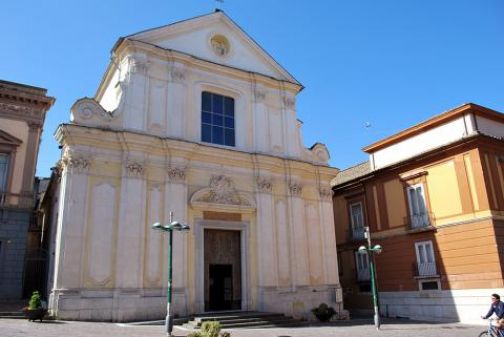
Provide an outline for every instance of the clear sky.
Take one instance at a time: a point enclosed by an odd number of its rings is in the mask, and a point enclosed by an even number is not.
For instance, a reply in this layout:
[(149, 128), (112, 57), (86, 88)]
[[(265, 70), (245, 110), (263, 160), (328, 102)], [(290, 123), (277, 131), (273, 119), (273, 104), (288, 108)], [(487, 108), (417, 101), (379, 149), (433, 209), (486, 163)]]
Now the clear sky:
[(211, 12), (217, 4), (253, 38), (306, 87), (297, 98), (297, 116), (304, 122), (303, 135), (307, 148), (317, 141), (327, 144), (331, 154), (331, 165), (342, 169), (368, 159), (360, 148), (465, 102), (473, 102), (504, 113), (504, 0), (311, 0), (227, 0), (222, 4), (209, 0), (78, 0), (17, 0), (3, 2), (0, 11), (0, 30), (2, 34), (2, 45), (0, 49), (0, 79), (48, 88), (48, 94), (57, 98), (56, 103), (47, 115), (38, 162), (37, 176), (48, 176), (60, 154), (53, 135), (58, 124), (69, 120), (69, 109), (76, 100), (84, 96), (93, 97), (110, 58), (110, 50), (118, 38), (140, 31)]

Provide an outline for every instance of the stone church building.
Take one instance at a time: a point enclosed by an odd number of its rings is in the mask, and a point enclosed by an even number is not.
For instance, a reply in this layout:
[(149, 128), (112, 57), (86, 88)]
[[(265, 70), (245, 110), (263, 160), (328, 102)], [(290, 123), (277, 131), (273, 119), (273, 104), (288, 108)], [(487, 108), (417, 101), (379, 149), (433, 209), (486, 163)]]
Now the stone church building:
[(77, 99), (71, 110), (70, 123), (59, 125), (55, 135), (62, 148), (59, 175), (58, 201), (53, 212), (55, 255), (51, 265), (50, 308), (58, 317), (67, 319), (124, 321), (164, 318), (166, 305), (168, 238), (164, 233), (151, 229), (154, 222), (169, 223), (171, 210), (175, 219), (192, 227), (188, 233), (174, 232), (173, 312), (180, 315), (229, 310), (278, 312), (310, 319), (310, 309), (324, 301), (342, 312), (342, 299), (338, 276), (332, 197), (330, 183), (338, 171), (328, 166), (329, 154), (324, 144), (317, 143), (308, 149), (303, 146), (300, 121), (296, 117), (296, 96), (304, 87), (221, 10), (209, 14), (120, 38), (113, 47), (111, 60), (94, 98)]

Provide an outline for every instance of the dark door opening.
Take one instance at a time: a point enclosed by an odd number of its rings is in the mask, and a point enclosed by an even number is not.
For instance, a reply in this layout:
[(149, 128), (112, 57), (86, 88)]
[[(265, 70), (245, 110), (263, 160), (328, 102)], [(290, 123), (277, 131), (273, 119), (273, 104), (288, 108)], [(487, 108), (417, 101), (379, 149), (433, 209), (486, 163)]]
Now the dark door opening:
[(241, 235), (240, 231), (233, 230), (205, 229), (204, 236), (204, 311), (241, 310), (242, 287), (241, 282), (241, 243), (240, 245)]
[(213, 311), (222, 310), (229, 310), (233, 309), (233, 294), (232, 265), (228, 264), (219, 265), (219, 264), (209, 265), (209, 281), (210, 285), (209, 294), (209, 310)]

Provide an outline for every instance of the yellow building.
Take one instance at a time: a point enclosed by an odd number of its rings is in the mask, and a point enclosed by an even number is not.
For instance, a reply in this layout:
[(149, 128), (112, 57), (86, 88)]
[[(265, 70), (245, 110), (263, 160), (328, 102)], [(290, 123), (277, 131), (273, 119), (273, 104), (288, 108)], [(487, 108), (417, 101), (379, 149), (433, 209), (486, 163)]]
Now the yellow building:
[(354, 312), (371, 310), (369, 262), (367, 255), (357, 254), (356, 249), (364, 243), (364, 228), (369, 225), (373, 242), (383, 246), (383, 253), (376, 256), (381, 313), (388, 316), (432, 320), (478, 322), (487, 309), (491, 292), (504, 293), (503, 274), (504, 245), (502, 234), (504, 223), (504, 114), (473, 104), (465, 104), (363, 148), (371, 156), (369, 161), (340, 172), (333, 181), (335, 222), (341, 281), (344, 292), (345, 307)]

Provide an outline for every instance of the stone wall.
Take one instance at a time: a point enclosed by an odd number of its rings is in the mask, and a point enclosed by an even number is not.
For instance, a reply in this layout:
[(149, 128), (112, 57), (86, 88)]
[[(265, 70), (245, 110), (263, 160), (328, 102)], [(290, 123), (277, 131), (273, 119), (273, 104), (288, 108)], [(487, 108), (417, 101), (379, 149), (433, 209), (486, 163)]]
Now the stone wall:
[(16, 210), (0, 209), (0, 299), (19, 299), (22, 294), (24, 260), (27, 236), (27, 232), (30, 216), (30, 211)]

